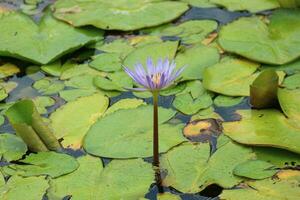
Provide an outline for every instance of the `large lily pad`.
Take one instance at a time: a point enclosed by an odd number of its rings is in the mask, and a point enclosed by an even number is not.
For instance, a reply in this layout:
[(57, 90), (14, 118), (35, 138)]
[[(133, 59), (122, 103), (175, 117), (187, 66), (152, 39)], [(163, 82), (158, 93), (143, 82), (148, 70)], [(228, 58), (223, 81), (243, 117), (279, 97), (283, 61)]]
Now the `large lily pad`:
[(25, 164), (24, 165), (20, 165), (16, 164), (10, 165), (5, 168), (4, 169), (5, 173), (11, 174), (15, 174), (20, 175), (26, 177), (31, 176), (48, 175), (52, 177), (57, 177), (62, 175), (67, 174), (77, 169), (79, 165), (78, 165), (77, 161), (73, 157), (66, 154), (57, 153), (53, 152), (40, 152), (36, 154), (31, 154), (24, 159), (19, 161)]
[[(102, 29), (111, 30), (121, 30), (126, 31), (159, 25), (171, 21), (175, 19), (185, 12), (188, 8), (187, 4), (180, 2), (150, 0), (132, 0), (128, 1), (118, 0), (111, 1), (101, 0), (59, 0), (54, 5), (54, 16), (75, 26), (92, 25)], [(172, 12), (168, 11), (172, 10)]]
[(8, 181), (6, 184), (1, 187), (0, 188), (0, 199), (11, 200), (24, 200), (24, 197), (26, 197), (26, 200), (33, 200), (42, 199), (44, 194), (45, 194), (48, 187), (49, 187), (48, 182), (45, 178), (46, 177), (31, 177), (23, 178), (19, 176), (12, 176)]
[(171, 186), (182, 192), (193, 193), (201, 191), (207, 186), (211, 184), (217, 184), (223, 187), (229, 188), (237, 184), (242, 181), (242, 179), (233, 175), (233, 170), (236, 165), (254, 157), (251, 149), (243, 147), (232, 142), (228, 142), (221, 147), (210, 157), (209, 156), (210, 152), (208, 143), (195, 145), (188, 143), (179, 146), (173, 149), (163, 156), (162, 161), (162, 167), (166, 169), (168, 173), (166, 177), (163, 181), (163, 185), (167, 186)]
[(90, 127), (94, 123), (95, 123), (98, 118), (104, 113), (108, 106), (108, 98), (101, 94), (97, 93), (90, 96), (78, 98), (77, 100), (68, 103), (64, 105), (51, 114), (50, 118), (51, 122), (51, 126), (57, 138), (63, 138), (62, 144), (66, 147), (68, 146), (76, 149), (81, 147), (82, 142), (83, 138)]
[(177, 66), (181, 67), (185, 66), (186, 67), (181, 76), (183, 78), (180, 80), (187, 80), (202, 79), (204, 69), (215, 64), (219, 61), (220, 56), (217, 49), (213, 47), (207, 47), (203, 45), (196, 45), (191, 48), (187, 48), (177, 54), (175, 61)]
[(100, 159), (92, 157), (87, 155), (88, 156), (83, 156), (78, 158), (79, 168), (75, 172), (50, 180), (50, 187), (47, 195), (48, 195), (49, 199), (62, 199), (66, 196), (71, 195), (73, 200), (81, 200), (83, 199), (88, 200), (97, 199), (93, 196), (95, 195), (93, 190), (97, 187), (96, 183), (99, 179), (103, 169), (103, 167)]
[(26, 152), (27, 151), (27, 147), (25, 143), (22, 140), (22, 139), (12, 134), (5, 133), (1, 133), (0, 136), (0, 157), (2, 157), (7, 161), (17, 160), (21, 158)]
[(225, 50), (236, 53), (250, 59), (264, 63), (273, 64), (283, 64), (294, 60), (300, 56), (300, 40), (299, 36), (300, 32), (300, 11), (296, 9), (294, 10), (278, 10), (273, 13), (270, 19), (270, 24), (267, 25), (261, 18), (255, 16), (255, 17), (242, 18), (223, 27), (220, 32), (219, 43)]
[(241, 121), (229, 122), (223, 123), (224, 133), (236, 141), (245, 144), (263, 146), (271, 146), (286, 149), (300, 154), (300, 145), (298, 141), (300, 140), (300, 127), (298, 123), (292, 120), (286, 118), (282, 113), (278, 111), (273, 109), (267, 110), (239, 110), (238, 113), (242, 117)]
[[(47, 12), (39, 25), (35, 24), (33, 20), (29, 16), (16, 12), (0, 13), (0, 55), (4, 56), (8, 56), (31, 61), (37, 63), (46, 64), (67, 53), (75, 50), (90, 42), (96, 41), (101, 38), (102, 32), (97, 30), (87, 29), (78, 29), (68, 25), (53, 18), (50, 12)], [(13, 44), (19, 44), (17, 45), (11, 45)]]
[(224, 190), (221, 196), (221, 200), (234, 200), (238, 199), (249, 200), (255, 199), (264, 200), (275, 200), (279, 199), (292, 200), (297, 199), (300, 195), (299, 185), (300, 181), (300, 176), (299, 171), (292, 171), (286, 170), (288, 171), (283, 171), (282, 175), (279, 175), (279, 179), (267, 179), (259, 181), (250, 181), (246, 183), (250, 186), (242, 188), (231, 190)]
[(226, 7), (228, 10), (232, 11), (236, 11), (247, 10), (251, 12), (258, 12), (266, 10), (274, 9), (280, 7), (280, 5), (277, 0), (253, 0), (249, 1), (239, 0), (229, 0), (231, 1), (225, 0), (210, 0), (210, 2), (218, 5)]
[[(84, 143), (84, 147), (87, 152), (94, 155), (112, 158), (148, 157), (152, 156), (152, 142), (153, 138), (152, 131), (152, 125), (153, 121), (152, 106), (139, 106), (138, 108), (122, 110), (117, 111), (106, 116), (98, 120), (91, 128), (85, 138)], [(159, 108), (159, 120), (160, 152), (165, 152), (174, 146), (186, 140), (181, 133), (184, 124), (172, 125), (163, 122), (167, 121), (175, 115), (175, 111), (170, 109)]]
[[(145, 162), (141, 159), (133, 159), (129, 160), (114, 160), (109, 163), (104, 169), (101, 174), (100, 178), (97, 183), (95, 189), (96, 199), (127, 199), (129, 200), (134, 199), (138, 199), (146, 194), (150, 186), (154, 181), (154, 171), (151, 164)], [(123, 185), (126, 184), (126, 187)]]
[(168, 41), (166, 42), (158, 42), (139, 47), (137, 48), (128, 55), (124, 61), (124, 64), (126, 67), (133, 68), (135, 64), (140, 63), (144, 65), (149, 57), (155, 62), (159, 59), (163, 59), (167, 58), (169, 59), (173, 59), (175, 55), (177, 50), (178, 42), (174, 42)]
[(221, 62), (213, 66), (209, 67), (204, 71), (203, 80), (203, 84), (206, 89), (219, 93), (229, 96), (249, 96), (250, 92), (250, 85), (255, 79), (258, 75), (258, 73), (255, 73), (259, 66), (259, 64), (246, 60), (237, 59), (231, 58), (223, 58)]

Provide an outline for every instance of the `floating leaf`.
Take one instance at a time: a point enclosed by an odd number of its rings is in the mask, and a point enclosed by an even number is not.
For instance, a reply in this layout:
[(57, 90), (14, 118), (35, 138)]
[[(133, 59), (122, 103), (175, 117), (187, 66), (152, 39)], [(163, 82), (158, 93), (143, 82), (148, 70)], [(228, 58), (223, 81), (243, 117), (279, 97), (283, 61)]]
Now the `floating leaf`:
[(90, 96), (91, 95), (95, 93), (97, 91), (93, 89), (72, 89), (70, 90), (64, 90), (59, 92), (59, 96), (62, 98), (66, 101), (71, 101), (75, 100), (80, 97)]
[(233, 170), (235, 166), (250, 159), (255, 155), (251, 153), (251, 148), (246, 148), (228, 141), (226, 144), (221, 147), (209, 158), (210, 150), (208, 143), (194, 144), (186, 143), (174, 148), (162, 157), (162, 166), (166, 169), (168, 173), (165, 179), (163, 179), (163, 185), (167, 186), (171, 186), (182, 192), (189, 193), (195, 193), (200, 191), (210, 184), (216, 184), (227, 188), (235, 185), (242, 181), (242, 179), (233, 175)]
[[(112, 158), (121, 158), (144, 157), (152, 156), (152, 142), (153, 138), (152, 134), (153, 130), (152, 122), (152, 106), (139, 106), (138, 108), (122, 110), (117, 111), (98, 120), (91, 128), (85, 138), (84, 143), (84, 147), (87, 152), (94, 155)], [(175, 111), (170, 109), (159, 108), (159, 116), (160, 148), (160, 152), (165, 152), (174, 146), (186, 140), (182, 135), (181, 132), (183, 126), (182, 124), (174, 125), (164, 123), (175, 115)]]
[(277, 91), (279, 78), (275, 70), (269, 69), (267, 69), (260, 73), (259, 75), (250, 86), (250, 101), (251, 105), (255, 108), (268, 108), (277, 103)]
[(250, 92), (250, 87), (249, 89), (250, 84), (254, 81), (258, 74), (255, 73), (259, 66), (259, 64), (250, 61), (238, 59), (230, 58), (224, 58), (221, 62), (213, 66), (209, 67), (204, 71), (203, 80), (203, 84), (206, 89), (225, 95), (232, 96), (249, 96)]
[(250, 160), (243, 163), (238, 164), (234, 169), (234, 171), (233, 171), (235, 175), (252, 179), (264, 179), (272, 176), (279, 170), (274, 169), (274, 165), (271, 164), (265, 161), (259, 160)]
[(264, 63), (273, 64), (282, 64), (290, 62), (294, 60), (300, 56), (300, 48), (299, 46), (300, 40), (299, 36), (300, 32), (300, 14), (299, 10), (285, 9), (287, 10), (278, 10), (273, 13), (270, 19), (270, 24), (266, 24), (263, 20), (256, 16), (253, 17), (241, 18), (223, 27), (220, 32), (219, 42), (224, 50), (235, 53), (250, 59)]
[(25, 159), (19, 161), (22, 163), (24, 163), (24, 165), (20, 165), (14, 164), (10, 165), (5, 168), (4, 169), (5, 172), (9, 174), (15, 174), (20, 175), (26, 177), (31, 176), (48, 175), (54, 178), (62, 175), (67, 174), (77, 169), (79, 165), (78, 164), (77, 162), (73, 157), (66, 154), (57, 153), (53, 152), (40, 152), (36, 154), (32, 154), (28, 155)]
[(212, 105), (213, 102), (212, 101), (211, 96), (207, 93), (204, 94), (195, 99), (193, 99), (192, 95), (188, 93), (184, 94), (181, 94), (175, 97), (174, 101), (173, 102), (173, 106), (181, 112), (185, 114), (189, 115), (197, 113), (200, 109), (204, 109), (207, 108)]
[(283, 89), (279, 89), (278, 92), (278, 97), (280, 105), (285, 115), (289, 117), (290, 120), (295, 120), (296, 123), (298, 123), (300, 119), (300, 100), (299, 102), (300, 96), (300, 90), (293, 90)]
[(178, 25), (174, 26), (167, 27), (161, 30), (157, 33), (155, 32), (151, 34), (153, 34), (163, 36), (176, 36), (180, 38), (181, 38), (182, 42), (186, 44), (190, 44), (197, 43), (201, 42), (208, 34), (216, 29), (218, 25), (216, 21), (208, 20), (191, 20), (182, 23)]
[(204, 8), (216, 7), (217, 6), (209, 1), (211, 0), (180, 0), (187, 3), (188, 3), (192, 6)]
[(149, 57), (155, 62), (159, 59), (163, 59), (167, 58), (169, 59), (173, 59), (175, 55), (177, 50), (178, 42), (174, 42), (168, 41), (166, 42), (154, 43), (150, 44), (137, 48), (129, 54), (128, 55), (124, 61), (124, 65), (129, 68), (133, 69), (135, 64), (140, 63), (144, 65)]
[(191, 121), (201, 119), (206, 119), (210, 118), (223, 120), (222, 119), (222, 118), (219, 114), (215, 112), (214, 108), (211, 106), (205, 109), (201, 110), (197, 113), (191, 117)]
[(283, 86), (288, 89), (300, 89), (300, 73), (296, 73), (296, 74), (290, 76), (284, 79)]
[(266, 147), (253, 147), (253, 149), (256, 155), (259, 160), (263, 160), (273, 164), (274, 165), (279, 168), (289, 167), (293, 167), (299, 165), (300, 165), (300, 159), (299, 154), (294, 153), (286, 150), (276, 148)]
[(50, 63), (46, 65), (41, 66), (41, 69), (45, 72), (50, 75), (59, 77), (61, 74), (63, 70), (61, 63), (61, 62), (62, 61), (58, 60), (57, 61)]
[(133, 86), (133, 82), (131, 77), (127, 75), (124, 71), (117, 71), (119, 72), (115, 72), (107, 74), (106, 77), (104, 77), (98, 76), (94, 78), (94, 85), (100, 88), (100, 89), (107, 90), (126, 91), (125, 87), (126, 88), (132, 88)]
[(26, 197), (26, 200), (33, 200), (42, 199), (48, 187), (49, 187), (48, 182), (45, 178), (46, 177), (30, 177), (24, 178), (15, 175), (10, 178), (6, 184), (0, 187), (0, 199), (11, 200), (24, 200), (24, 197)]
[[(54, 16), (75, 26), (92, 25), (102, 29), (111, 30), (121, 30), (126, 31), (139, 29), (141, 28), (154, 26), (169, 22), (175, 19), (185, 12), (188, 8), (187, 4), (180, 2), (164, 1), (130, 0), (130, 2), (119, 0), (111, 1), (109, 2), (105, 0), (79, 1), (77, 0), (60, 0), (54, 3)], [(172, 9), (172, 13), (168, 11)], [(101, 6), (97, 5), (101, 4)]]
[(8, 117), (9, 121), (13, 127), (16, 131), (17, 135), (20, 136), (27, 145), (29, 149), (36, 152), (41, 151), (54, 150), (58, 150), (61, 148), (59, 143), (49, 128), (44, 122), (37, 110), (32, 100), (21, 100), (10, 107), (6, 112), (6, 116)]
[(219, 121), (214, 119), (205, 119), (201, 120), (199, 119), (190, 122), (185, 126), (183, 132), (186, 137), (192, 141), (197, 142), (206, 142), (211, 141), (213, 137), (217, 137), (222, 133), (222, 129), (221, 125)]
[[(55, 59), (86, 44), (97, 40), (101, 38), (101, 31), (89, 29), (77, 29), (64, 23), (54, 19), (49, 11), (47, 11), (39, 25), (35, 24), (33, 20), (30, 17), (18, 12), (8, 12), (0, 14), (0, 36), (1, 40), (0, 51), (0, 55), (5, 56), (9, 56), (34, 62), (44, 64), (49, 63)], [(18, 44), (17, 46), (11, 44)]]
[(288, 177), (282, 177), (281, 180), (273, 179), (267, 179), (259, 181), (250, 181), (246, 183), (250, 186), (244, 188), (229, 190), (223, 190), (222, 194), (221, 194), (220, 198), (226, 200), (234, 200), (238, 199), (251, 200), (253, 199), (268, 200), (282, 199), (291, 200), (297, 199), (300, 195), (299, 185), (300, 181), (299, 180), (300, 178), (299, 171), (295, 171), (292, 173), (288, 171), (283, 171)]
[[(82, 199), (89, 200), (96, 199), (94, 192), (95, 188), (98, 186), (97, 181), (99, 181), (100, 176), (103, 170), (103, 167), (100, 159), (88, 155), (84, 156), (78, 158), (77, 160), (79, 164), (79, 168), (72, 173), (50, 180), (50, 187), (48, 191), (47, 195), (49, 199), (62, 199), (66, 196), (71, 195), (73, 200), (84, 200)], [(97, 189), (101, 189), (100, 187)]]
[(219, 107), (229, 107), (237, 105), (241, 103), (244, 99), (244, 97), (233, 97), (221, 95), (218, 95), (214, 100), (214, 104)]
[(111, 42), (102, 44), (100, 46), (96, 46), (95, 48), (102, 51), (109, 53), (114, 53), (119, 54), (121, 58), (124, 58), (135, 48), (131, 45), (130, 45), (128, 40), (122, 39), (116, 39)]
[(107, 115), (115, 112), (122, 109), (129, 109), (136, 108), (143, 105), (147, 105), (146, 104), (143, 100), (139, 99), (122, 99), (118, 101), (108, 108), (106, 112), (105, 111), (105, 115)]
[(238, 11), (247, 10), (251, 12), (259, 12), (261, 11), (274, 9), (280, 7), (280, 5), (277, 0), (253, 0), (249, 1), (237, 0), (229, 0), (231, 1), (223, 0), (210, 0), (210, 2), (227, 8), (230, 11)]
[(48, 112), (46, 108), (46, 107), (53, 106), (55, 104), (55, 100), (50, 97), (46, 96), (39, 96), (34, 99), (34, 102), (39, 113), (42, 114), (46, 114)]
[(6, 133), (1, 133), (0, 136), (0, 157), (4, 158), (5, 160), (9, 162), (13, 160), (17, 160), (21, 158), (26, 152), (27, 151), (27, 147), (26, 145), (22, 140), (22, 139), (12, 134)]
[[(17, 66), (10, 63), (6, 63), (6, 64), (0, 66), (0, 77), (1, 79), (4, 78), (14, 75), (20, 72), (20, 70)], [(1, 20), (0, 18), (0, 22), (1, 24)]]
[(33, 84), (33, 87), (39, 91), (39, 93), (42, 93), (44, 95), (48, 95), (55, 94), (64, 89), (65, 86), (64, 83), (56, 79), (50, 78), (44, 78), (37, 81)]
[(229, 122), (223, 123), (224, 131), (225, 134), (237, 142), (249, 145), (268, 146), (276, 147), (286, 149), (300, 154), (300, 145), (298, 141), (300, 140), (300, 126), (292, 120), (287, 119), (281, 112), (271, 109), (267, 110), (240, 110), (236, 113), (240, 114), (242, 118), (241, 121)]
[(89, 63), (90, 66), (98, 70), (107, 72), (111, 72), (121, 70), (121, 60), (119, 54), (115, 53), (103, 53), (93, 57), (93, 61)]
[(163, 192), (165, 193), (158, 193), (157, 198), (157, 200), (181, 200), (180, 196), (167, 192)]
[(219, 61), (220, 56), (217, 49), (212, 47), (207, 47), (203, 45), (196, 45), (190, 48), (187, 48), (183, 51), (177, 54), (175, 61), (178, 68), (179, 67), (185, 66), (185, 70), (183, 72), (181, 76), (183, 78), (180, 80), (187, 80), (202, 79), (203, 73), (203, 72), (205, 68), (215, 64)]
[(51, 126), (53, 130), (56, 137), (65, 139), (62, 142), (63, 146), (67, 147), (71, 147), (76, 149), (81, 147), (82, 142), (83, 138), (90, 127), (104, 113), (108, 106), (108, 98), (101, 94), (97, 93), (90, 96), (78, 98), (77, 100), (69, 102), (61, 107), (51, 114), (50, 118), (51, 122)]

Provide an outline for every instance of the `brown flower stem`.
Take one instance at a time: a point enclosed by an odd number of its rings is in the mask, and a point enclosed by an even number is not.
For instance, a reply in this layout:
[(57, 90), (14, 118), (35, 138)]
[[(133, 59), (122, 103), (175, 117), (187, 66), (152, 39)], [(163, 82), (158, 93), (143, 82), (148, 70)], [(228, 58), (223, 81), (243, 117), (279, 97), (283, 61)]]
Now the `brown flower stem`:
[(153, 166), (158, 167), (159, 167), (159, 143), (158, 126), (158, 95), (159, 95), (158, 91), (154, 91), (152, 92), (153, 96)]

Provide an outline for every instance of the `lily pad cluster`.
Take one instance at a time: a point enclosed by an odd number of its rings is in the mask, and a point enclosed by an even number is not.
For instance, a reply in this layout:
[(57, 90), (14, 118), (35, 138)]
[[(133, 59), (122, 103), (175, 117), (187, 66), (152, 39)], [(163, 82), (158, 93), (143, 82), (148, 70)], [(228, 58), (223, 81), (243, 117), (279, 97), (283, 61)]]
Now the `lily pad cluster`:
[[(300, 13), (298, 1), (268, 0), (253, 1), (235, 0), (230, 1), (216, 0), (182, 0), (178, 1), (160, 0), (56, 0), (41, 12), (41, 8), (51, 1), (27, 0), (21, 4), (20, 10), (6, 7), (0, 3), (0, 199), (15, 200), (47, 198), (51, 200), (66, 199), (76, 200), (154, 199), (181, 199), (189, 195), (199, 199), (211, 187), (217, 187), (221, 191), (213, 196), (224, 200), (255, 199), (269, 200), (278, 199), (295, 199), (299, 198), (300, 134), (300, 37)], [(152, 153), (152, 104), (150, 92), (133, 92), (128, 89), (138, 87), (123, 70), (123, 66), (133, 69), (137, 63), (144, 65), (149, 57), (156, 62), (161, 59), (175, 60), (177, 68), (186, 67), (181, 77), (170, 87), (160, 91), (159, 103), (160, 155), (162, 180), (161, 184), (167, 192), (156, 195), (155, 172), (151, 165)], [(201, 11), (242, 16), (222, 24), (210, 16), (201, 16)]]

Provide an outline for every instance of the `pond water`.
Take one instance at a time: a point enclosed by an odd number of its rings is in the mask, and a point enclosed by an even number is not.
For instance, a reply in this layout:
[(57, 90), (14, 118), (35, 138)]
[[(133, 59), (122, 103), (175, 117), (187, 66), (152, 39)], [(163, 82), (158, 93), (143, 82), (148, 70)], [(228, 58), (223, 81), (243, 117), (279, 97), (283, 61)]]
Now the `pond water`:
[[(300, 17), (300, 11), (295, 9), (289, 14), (279, 9), (280, 5), (259, 4), (255, 6), (240, 5), (243, 9), (238, 9), (225, 3), (207, 3), (210, 1), (182, 1), (173, 11), (179, 13), (170, 24), (165, 25), (161, 22), (151, 25), (156, 18), (144, 22), (151, 24), (142, 26), (138, 23), (113, 23), (117, 14), (131, 15), (131, 9), (139, 11), (139, 3), (121, 9), (113, 12), (110, 22), (98, 22), (93, 15), (102, 15), (91, 7), (84, 9), (92, 9), (82, 17), (72, 16), (82, 12), (81, 3), (64, 8), (64, 0), (25, 1), (1, 0), (0, 11), (8, 9), (26, 13), (34, 22), (46, 27), (36, 29), (40, 35), (32, 36), (33, 40), (46, 40), (45, 44), (36, 44), (38, 48), (37, 53), (33, 50), (36, 46), (25, 45), (23, 50), (16, 49), (8, 50), (0, 45), (0, 68), (8, 63), (14, 65), (0, 71), (2, 76), (1, 89), (5, 94), (1, 101), (0, 109), (3, 120), (0, 127), (0, 133), (8, 133), (15, 134), (15, 129), (3, 114), (10, 106), (23, 99), (33, 99), (36, 107), (46, 123), (51, 125), (55, 132), (73, 130), (77, 135), (58, 134), (59, 140), (64, 146), (62, 153), (76, 158), (80, 164), (77, 171), (89, 163), (100, 172), (104, 171), (100, 178), (105, 179), (103, 187), (115, 184), (122, 187), (120, 195), (127, 189), (132, 192), (132, 198), (138, 192), (131, 189), (133, 184), (139, 191), (140, 187), (129, 176), (119, 181), (115, 176), (126, 173), (127, 168), (118, 173), (118, 169), (123, 168), (122, 161), (135, 162), (135, 158), (143, 158), (138, 164), (132, 163), (137, 172), (145, 172), (140, 167), (153, 161), (146, 147), (137, 147), (137, 152), (124, 152), (133, 145), (130, 141), (124, 144), (128, 139), (142, 143), (136, 135), (139, 130), (141, 134), (151, 130), (151, 126), (138, 125), (144, 122), (148, 124), (150, 118), (143, 115), (149, 111), (145, 104), (152, 105), (152, 97), (146, 92), (139, 93), (123, 89), (135, 86), (122, 71), (121, 64), (137, 63), (135, 59), (144, 58), (149, 54), (156, 58), (162, 56), (174, 58), (178, 65), (189, 63), (177, 85), (161, 92), (159, 98), (160, 116), (165, 120), (159, 124), (167, 134), (180, 132), (180, 136), (167, 135), (162, 137), (173, 140), (162, 144), (163, 151), (161, 154), (162, 164), (167, 169), (161, 173), (167, 179), (163, 186), (152, 183), (144, 197), (148, 199), (218, 200), (222, 192), (222, 199), (234, 200), (239, 198), (239, 193), (230, 194), (236, 189), (247, 190), (251, 188), (260, 191), (260, 184), (273, 184), (273, 177), (278, 176), (278, 180), (291, 176), (299, 177), (300, 146), (291, 141), (294, 133), (300, 133), (300, 127), (296, 125), (300, 118), (299, 104), (300, 72), (299, 55), (283, 50), (284, 54), (273, 49), (275, 56), (267, 52), (273, 40), (290, 36), (296, 44), (300, 45)], [(73, 160), (68, 163), (70, 169), (61, 169), (62, 173), (52, 171), (40, 174), (25, 167), (36, 164), (47, 167), (48, 163), (42, 163), (46, 158), (34, 158), (30, 161), (15, 161), (33, 154), (29, 149), (15, 159), (8, 160), (4, 155), (0, 162), (1, 171), (8, 185), (10, 175), (28, 177), (47, 174), (54, 189), (48, 195), (41, 189), (43, 200), (59, 198), (73, 199), (72, 195), (64, 195), (64, 182), (59, 182), (60, 178), (71, 172), (82, 179), (71, 167)], [(289, 20), (289, 16), (298, 24), (284, 27), (287, 31), (279, 34), (275, 22), (269, 33), (276, 33), (270, 40), (264, 36), (255, 38), (255, 34), (239, 39), (244, 31), (258, 31), (256, 37), (264, 34), (262, 30), (274, 20), (281, 24), (280, 17)], [(272, 79), (263, 80), (254, 87), (267, 89), (250, 90), (250, 84), (260, 78), (263, 70), (276, 67), (276, 71)], [(66, 37), (51, 47), (48, 55), (46, 42), (65, 34), (76, 45), (64, 48)], [(36, 31), (32, 24), (18, 16), (19, 23), (27, 23), (23, 30), (14, 30), (16, 37), (28, 28), (30, 33)], [(196, 164), (205, 172), (195, 183), (175, 173), (187, 174), (188, 179), (192, 179), (189, 173), (200, 176)], [(83, 157), (90, 155), (98, 156), (105, 168), (92, 161), (79, 161)], [(74, 33), (66, 27), (68, 23), (75, 26), (83, 26), (82, 32)], [(251, 132), (262, 134), (266, 133), (275, 135), (251, 138), (244, 135)], [(117, 137), (113, 131), (121, 131), (127, 127), (133, 128), (126, 134)], [(291, 189), (291, 199), (299, 194), (299, 184)], [(203, 21), (207, 24), (176, 27), (186, 23)], [(112, 138), (95, 134), (106, 130), (111, 131)], [(86, 171), (86, 181), (91, 181), (90, 186), (97, 183)], [(190, 2), (189, 8), (180, 12), (182, 2)], [(278, 46), (284, 44), (297, 50), (290, 41), (283, 40)], [(135, 175), (143, 181), (148, 183), (146, 175), (142, 173)], [(276, 81), (276, 98), (270, 99), (274, 92), (273, 81), (275, 75)], [(85, 187), (84, 198), (93, 199)], [(257, 42), (258, 44), (249, 49), (244, 45)], [(94, 103), (95, 108), (104, 112), (98, 114), (89, 103)], [(108, 118), (113, 123), (119, 122), (119, 129), (110, 124)], [(131, 117), (128, 108), (132, 113), (145, 119)], [(171, 196), (158, 197), (162, 191)], [(231, 166), (238, 163), (234, 175)], [(109, 188), (109, 193), (120, 192), (116, 189)], [(100, 92), (101, 96), (95, 102), (96, 92)], [(30, 41), (24, 33), (24, 43)], [(280, 83), (280, 90), (277, 95), (277, 84)], [(81, 196), (70, 190), (76, 198)], [(15, 41), (7, 36), (7, 42)], [(69, 127), (63, 127), (64, 119)], [(263, 49), (261, 54), (255, 52), (259, 49)], [(54, 155), (52, 162), (58, 164)], [(248, 178), (259, 181), (248, 182)], [(128, 104), (120, 104), (124, 99)], [(117, 199), (108, 195), (107, 199)], [(224, 136), (223, 129), (229, 132)], [(97, 29), (91, 25), (108, 30)], [(102, 54), (109, 57), (101, 59)], [(96, 121), (103, 115), (103, 120)], [(92, 142), (99, 139), (99, 144)], [(129, 120), (137, 120), (137, 124)], [(287, 136), (281, 133), (287, 131)], [(89, 115), (85, 116), (86, 109)], [(258, 40), (265, 37), (263, 41)]]

